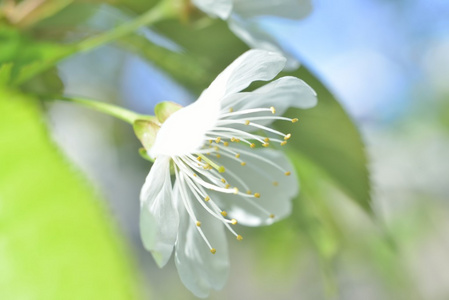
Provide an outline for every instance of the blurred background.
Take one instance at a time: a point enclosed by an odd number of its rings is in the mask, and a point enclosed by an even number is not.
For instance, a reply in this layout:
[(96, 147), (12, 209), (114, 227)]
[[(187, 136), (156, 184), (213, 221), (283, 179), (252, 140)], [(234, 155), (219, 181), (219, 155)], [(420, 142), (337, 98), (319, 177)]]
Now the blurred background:
[[(292, 217), (266, 228), (240, 228), (245, 237), (244, 244), (230, 240), (231, 276), (223, 291), (212, 292), (210, 299), (449, 299), (449, 151), (449, 2), (442, 0), (364, 0), (336, 1), (316, 0), (311, 14), (302, 20), (288, 20), (266, 16), (257, 19), (257, 24), (277, 39), (282, 48), (301, 62), (301, 70), (306, 69), (323, 84), (314, 85), (320, 102), (331, 91), (360, 131), (368, 161), (372, 213), (367, 212), (331, 179), (318, 168), (296, 161), (302, 177), (309, 177), (302, 186), (315, 186), (297, 201)], [(199, 91), (214, 79), (193, 68), (192, 77), (202, 79), (193, 89), (188, 87), (188, 76), (170, 71), (163, 61), (173, 62), (164, 52), (188, 54), (195, 52), (194, 58), (216, 75), (246, 47), (231, 34), (224, 22), (203, 17), (185, 24), (186, 32), (179, 31), (178, 25), (164, 23), (151, 29), (140, 29), (138, 36), (151, 43), (135, 41), (135, 45), (144, 45), (137, 51), (129, 51), (132, 47), (117, 43), (72, 56), (58, 64), (56, 70), (67, 95), (77, 95), (117, 104), (142, 113), (152, 114), (155, 103), (169, 100), (185, 105), (195, 100)], [(106, 214), (124, 252), (140, 297), (144, 299), (196, 299), (180, 282), (173, 261), (160, 270), (141, 244), (138, 225), (140, 189), (151, 165), (138, 155), (139, 143), (128, 124), (69, 103), (43, 103), (51, 136), (72, 163), (92, 184)], [(37, 39), (72, 42), (130, 20), (147, 7), (141, 0), (127, 2), (83, 3), (65, 9), (27, 29)], [(328, 131), (329, 139), (343, 140), (354, 132)], [(322, 120), (313, 119), (313, 108), (306, 119), (310, 128)], [(299, 71), (305, 81), (311, 76), (308, 71)], [(219, 41), (207, 38), (218, 33), (223, 34)], [(358, 185), (356, 175), (348, 184)], [(214, 67), (214, 59), (221, 61)], [(288, 153), (297, 151), (293, 146)]]

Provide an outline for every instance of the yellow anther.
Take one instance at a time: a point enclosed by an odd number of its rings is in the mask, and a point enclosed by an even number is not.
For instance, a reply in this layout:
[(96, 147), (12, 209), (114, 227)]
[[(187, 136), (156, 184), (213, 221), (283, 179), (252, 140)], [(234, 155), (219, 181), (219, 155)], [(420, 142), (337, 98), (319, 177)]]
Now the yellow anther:
[(207, 152), (206, 155), (210, 155), (210, 152)]
[(231, 142), (235, 142), (236, 139), (233, 137), (231, 137)]
[(255, 148), (257, 146), (253, 143), (251, 143), (250, 146), (251, 148)]
[(227, 190), (230, 186), (230, 184), (226, 184), (225, 187)]
[(205, 164), (207, 165), (203, 166), (203, 169), (208, 170), (210, 166), (209, 164)]
[(270, 140), (267, 136), (264, 140), (265, 142), (269, 142)]
[(243, 237), (241, 235), (237, 235), (236, 239), (237, 237), (237, 241), (238, 239), (239, 241), (243, 240)]
[(192, 174), (194, 175), (192, 176), (197, 177), (197, 174), (195, 173)]
[(241, 165), (244, 166), (246, 165), (246, 162), (241, 162)]
[(223, 178), (221, 178), (221, 182), (224, 183), (226, 183), (226, 180)]
[(198, 156), (197, 159), (199, 161), (201, 161), (201, 157)]
[(270, 214), (269, 217), (273, 219), (274, 217), (275, 219), (275, 215), (274, 214)]
[(206, 201), (206, 202), (210, 200), (210, 197), (208, 196), (206, 196), (204, 200)]
[(229, 146), (229, 141), (228, 143), (227, 141), (222, 144), (225, 146)]
[(240, 154), (238, 153), (234, 155), (236, 156), (234, 157), (239, 158), (240, 156)]
[(231, 223), (232, 225), (236, 225), (238, 223), (236, 219), (231, 219)]
[(200, 227), (201, 226), (201, 222), (199, 221), (197, 221), (196, 224), (197, 227)]
[(285, 136), (284, 135), (284, 140), (287, 140), (291, 138), (291, 134), (290, 133), (288, 134)]
[(213, 248), (209, 251), (213, 254), (217, 253), (216, 252), (216, 249), (214, 248)]
[(227, 212), (226, 211), (222, 211), (221, 214), (222, 216), (226, 217), (227, 216)]
[(269, 143), (265, 143), (261, 145), (264, 147), (268, 147), (269, 145)]
[(219, 158), (222, 156), (220, 154), (216, 154), (216, 157)]
[(233, 112), (233, 108), (231, 106), (229, 109), (229, 112)]
[(270, 109), (273, 114), (275, 114), (276, 111), (274, 107), (272, 106), (271, 105)]
[(287, 176), (290, 176), (292, 174), (290, 173), (292, 172), (289, 171), (285, 172), (286, 177)]
[(292, 123), (294, 123), (298, 122), (298, 118), (294, 118), (293, 120), (292, 118)]
[(279, 144), (282, 146), (283, 146), (287, 144), (287, 141), (284, 141)]
[(252, 191), (250, 190), (248, 190), (245, 192), (249, 195), (253, 194), (252, 193)]
[(215, 140), (215, 141), (217, 144), (221, 141), (221, 137), (217, 137)]
[(234, 194), (238, 194), (239, 192), (239, 191), (237, 187), (234, 187)]
[(219, 147), (217, 146), (215, 146), (214, 149), (215, 151), (219, 151)]
[(256, 198), (260, 198), (260, 193), (254, 193), (254, 197)]
[(240, 141), (241, 140), (237, 138), (235, 141), (235, 142), (239, 143)]
[(224, 173), (225, 171), (225, 170), (224, 166), (220, 166), (218, 169), (219, 174), (220, 173)]
[(274, 186), (278, 186), (280, 184), (276, 181), (274, 181), (273, 184)]
[(213, 140), (209, 140), (209, 143), (212, 144), (213, 142)]
[(249, 119), (248, 121), (247, 119), (245, 122), (245, 125), (249, 125), (250, 123)]

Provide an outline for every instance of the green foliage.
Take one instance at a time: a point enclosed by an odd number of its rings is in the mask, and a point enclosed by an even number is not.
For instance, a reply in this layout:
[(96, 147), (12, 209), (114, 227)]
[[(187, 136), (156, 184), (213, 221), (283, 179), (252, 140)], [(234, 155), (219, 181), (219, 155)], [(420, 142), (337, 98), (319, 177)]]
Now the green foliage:
[(61, 156), (49, 139), (36, 100), (0, 86), (0, 110), (2, 114), (0, 121), (0, 220), (0, 263), (2, 270), (0, 274), (0, 292), (2, 299), (136, 299), (135, 279), (126, 254), (102, 206), (89, 187)]

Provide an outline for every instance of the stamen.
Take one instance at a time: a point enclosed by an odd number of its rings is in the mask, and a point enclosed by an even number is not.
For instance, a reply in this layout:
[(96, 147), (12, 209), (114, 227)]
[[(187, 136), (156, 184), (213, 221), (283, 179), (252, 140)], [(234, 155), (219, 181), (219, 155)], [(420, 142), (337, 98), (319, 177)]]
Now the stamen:
[(201, 226), (201, 222), (199, 221), (197, 221), (196, 224), (197, 227), (200, 227)]
[(283, 146), (287, 144), (287, 141), (284, 141), (279, 144), (282, 146)]
[(269, 143), (265, 143), (261, 145), (264, 147), (268, 147), (269, 145)]
[(224, 218), (225, 217), (227, 216), (227, 212), (226, 211), (222, 211), (221, 214)]
[(292, 174), (290, 173), (292, 172), (289, 171), (285, 172), (286, 177), (287, 176), (290, 176)]
[(245, 125), (249, 125), (250, 123), (249, 119), (248, 121), (247, 119), (245, 122)]
[(231, 219), (231, 223), (232, 225), (236, 225), (238, 223), (236, 219)]
[(291, 138), (291, 134), (290, 133), (288, 134), (285, 136), (284, 135), (284, 140), (287, 140)]
[(217, 144), (221, 141), (221, 137), (217, 137), (215, 140), (215, 141)]
[(213, 254), (217, 253), (216, 252), (216, 250), (217, 249), (214, 248), (210, 249), (210, 252)]
[(276, 181), (274, 181), (273, 184), (274, 186), (278, 186), (280, 184)]
[(236, 239), (237, 237), (237, 241), (238, 239), (239, 241), (243, 240), (243, 237), (241, 235), (237, 235)]
[(272, 106), (271, 105), (270, 109), (273, 114), (275, 114), (276, 111), (274, 107)]
[(260, 198), (260, 193), (255, 193), (254, 196), (256, 198)]
[(247, 163), (242, 161), (241, 164), (241, 166), (245, 166), (246, 164)]
[(270, 111), (272, 112), (271, 108), (254, 108), (256, 109), (251, 109), (241, 110), (239, 111), (222, 114), (221, 113), (220, 118), (225, 118), (227, 117), (239, 115), (246, 114), (261, 112), (265, 112)]
[(292, 118), (292, 123), (294, 123), (298, 122), (298, 118), (294, 118), (293, 120)]

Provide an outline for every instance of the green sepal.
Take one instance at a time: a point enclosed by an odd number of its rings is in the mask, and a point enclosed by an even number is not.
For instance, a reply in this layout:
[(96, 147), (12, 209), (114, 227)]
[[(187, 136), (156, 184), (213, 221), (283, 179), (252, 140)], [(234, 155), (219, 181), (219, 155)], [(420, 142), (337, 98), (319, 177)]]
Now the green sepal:
[(157, 133), (160, 128), (160, 125), (150, 120), (136, 119), (133, 124), (134, 131), (136, 135), (141, 142), (145, 149), (148, 150), (151, 148), (154, 143)]
[(167, 118), (172, 114), (182, 108), (182, 106), (176, 103), (168, 101), (164, 101), (157, 104), (154, 109), (155, 114), (157, 119), (161, 124), (164, 123)]
[(151, 162), (154, 162), (154, 158), (153, 160), (148, 154), (146, 149), (144, 148), (139, 148), (138, 153), (139, 151), (140, 156), (144, 159)]

